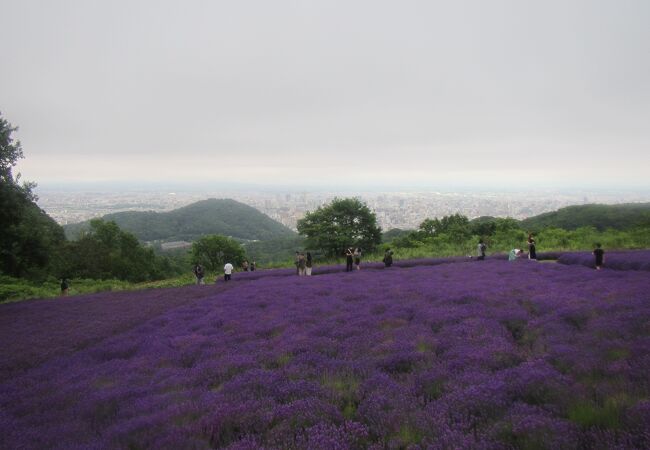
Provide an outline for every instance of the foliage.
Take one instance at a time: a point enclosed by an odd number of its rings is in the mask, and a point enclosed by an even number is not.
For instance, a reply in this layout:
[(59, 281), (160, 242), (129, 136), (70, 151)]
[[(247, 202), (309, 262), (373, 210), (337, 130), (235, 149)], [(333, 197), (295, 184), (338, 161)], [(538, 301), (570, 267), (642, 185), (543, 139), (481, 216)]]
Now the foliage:
[(79, 278), (110, 279), (114, 278), (132, 282), (159, 279), (169, 275), (172, 271), (168, 260), (156, 256), (151, 248), (145, 248), (140, 244), (135, 236), (120, 229), (115, 222), (106, 222), (100, 219), (93, 219), (90, 223), (90, 229), (83, 234), (79, 240), (68, 242), (60, 266), (60, 277)]
[(603, 231), (609, 228), (620, 230), (624, 230), (641, 227), (650, 228), (650, 203), (629, 203), (631, 204), (609, 205), (595, 204), (571, 206), (523, 220), (520, 225), (527, 230), (539, 230), (550, 227), (568, 230), (575, 230), (582, 227), (589, 226), (595, 227), (598, 231)]
[(294, 252), (299, 249), (304, 248), (305, 240), (302, 236), (296, 236), (294, 237), (281, 238), (259, 241), (250, 241), (243, 244), (247, 257), (251, 261), (255, 261), (260, 266), (267, 266), (290, 261), (293, 265)]
[(0, 116), (0, 231), (0, 272), (17, 277), (42, 278), (49, 269), (64, 239), (63, 230), (36, 205), (32, 190), (35, 185), (31, 183), (20, 184), (19, 176), (13, 176), (12, 169), (23, 154), (20, 142), (13, 140), (12, 133), (17, 129)]
[(386, 243), (398, 238), (408, 235), (411, 231), (397, 228), (394, 228), (389, 230), (382, 233), (382, 242)]
[(14, 140), (12, 135), (18, 128), (11, 125), (4, 117), (3, 119), (0, 112), (0, 181), (7, 183), (17, 184), (17, 180), (15, 180), (11, 169), (17, 164), (18, 160), (24, 157), (20, 141)]
[(221, 271), (226, 263), (230, 263), (237, 267), (245, 260), (245, 253), (243, 248), (236, 240), (223, 236), (215, 235), (211, 235), (201, 238), (192, 244), (191, 258), (194, 264), (198, 263), (204, 266), (208, 271)]
[[(257, 210), (249, 206), (231, 199), (209, 199), (201, 201), (167, 212), (145, 212), (129, 211), (110, 214), (102, 218), (107, 221), (114, 221), (121, 228), (135, 235), (139, 240), (147, 242), (159, 240), (166, 241), (193, 241), (205, 235), (219, 234), (245, 240), (264, 240), (293, 237), (296, 235), (293, 231)], [(64, 226), (66, 233), (69, 237), (76, 237), (85, 229), (89, 227), (88, 221)]]
[(308, 248), (321, 251), (328, 256), (335, 256), (343, 254), (346, 248), (351, 246), (360, 247), (366, 252), (372, 252), (381, 242), (381, 230), (376, 223), (376, 216), (371, 211), (366, 204), (355, 198), (341, 199), (336, 198), (330, 203), (321, 207), (312, 212), (308, 212), (304, 218), (299, 220), (297, 226), (299, 233), (307, 238), (306, 244)]

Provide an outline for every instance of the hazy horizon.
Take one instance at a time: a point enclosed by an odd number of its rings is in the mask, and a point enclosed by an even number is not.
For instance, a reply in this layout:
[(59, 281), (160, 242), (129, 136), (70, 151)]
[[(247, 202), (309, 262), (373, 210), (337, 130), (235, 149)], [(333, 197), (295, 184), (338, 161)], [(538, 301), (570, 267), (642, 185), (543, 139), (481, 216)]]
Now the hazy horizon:
[(221, 183), (226, 185), (295, 186), (314, 189), (340, 186), (411, 188), (419, 186), (489, 189), (630, 189), (648, 192), (650, 159), (650, 1), (585, 0), (537, 2), (516, 0), (441, 2), (330, 1), (326, 2), (181, 2), (142, 0), (132, 2), (28, 1), (5, 2), (0, 20), (0, 37), (5, 44), (0, 82), (0, 113), (19, 130), (25, 156), (16, 169), (27, 179), (43, 185), (98, 183), (172, 184)]

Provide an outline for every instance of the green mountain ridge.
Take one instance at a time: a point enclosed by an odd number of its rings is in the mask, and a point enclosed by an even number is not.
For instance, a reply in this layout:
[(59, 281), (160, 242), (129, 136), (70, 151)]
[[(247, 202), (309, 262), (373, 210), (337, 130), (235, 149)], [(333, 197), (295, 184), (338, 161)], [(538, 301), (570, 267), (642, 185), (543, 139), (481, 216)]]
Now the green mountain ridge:
[[(148, 211), (144, 212), (128, 211), (109, 214), (101, 218), (107, 221), (115, 221), (120, 228), (133, 234), (141, 241), (192, 241), (209, 234), (219, 234), (246, 241), (255, 240), (268, 240), (293, 237), (297, 236), (295, 232), (252, 207), (231, 199), (207, 199), (167, 212), (160, 212)], [(64, 226), (65, 231), (68, 238), (75, 238), (89, 226), (89, 221)]]
[(623, 230), (640, 227), (650, 227), (650, 203), (628, 203), (614, 205), (596, 204), (578, 205), (565, 207), (558, 210), (531, 217), (520, 221), (522, 228), (533, 231), (551, 227), (572, 230), (583, 227), (593, 227), (600, 231), (610, 228), (619, 230)]

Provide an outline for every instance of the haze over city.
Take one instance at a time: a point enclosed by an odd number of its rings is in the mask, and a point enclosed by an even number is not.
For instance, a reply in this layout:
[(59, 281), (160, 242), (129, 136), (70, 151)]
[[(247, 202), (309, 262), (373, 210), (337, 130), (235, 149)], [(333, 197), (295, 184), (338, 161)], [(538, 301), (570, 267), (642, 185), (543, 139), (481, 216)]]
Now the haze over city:
[(49, 186), (91, 183), (248, 183), (260, 186), (291, 186), (297, 189), (376, 186), (398, 189), (407, 186), (469, 186), (481, 190), (499, 187), (525, 191), (558, 186), (579, 189), (624, 188), (647, 193), (650, 139), (650, 4), (646, 1), (519, 1), (403, 2), (365, 1), (343, 2), (171, 2), (167, 1), (93, 2), (67, 0), (4, 2), (0, 19), (0, 39), (4, 42), (0, 89), (2, 115), (17, 127), (26, 158), (17, 166), (24, 178)]

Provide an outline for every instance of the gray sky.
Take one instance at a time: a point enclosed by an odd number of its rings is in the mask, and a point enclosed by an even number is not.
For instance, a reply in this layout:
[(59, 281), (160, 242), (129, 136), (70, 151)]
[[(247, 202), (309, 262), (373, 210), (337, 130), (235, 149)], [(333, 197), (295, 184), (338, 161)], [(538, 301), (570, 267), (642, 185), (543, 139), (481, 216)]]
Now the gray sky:
[(18, 127), (26, 158), (19, 167), (25, 178), (39, 182), (117, 180), (213, 180), (233, 182), (325, 184), (390, 182), (399, 184), (459, 182), (513, 185), (529, 188), (538, 185), (570, 185), (649, 186), (650, 149), (650, 0), (368, 1), (59, 1), (0, 0), (0, 41), (3, 45), (0, 75), (0, 110), (5, 118)]

